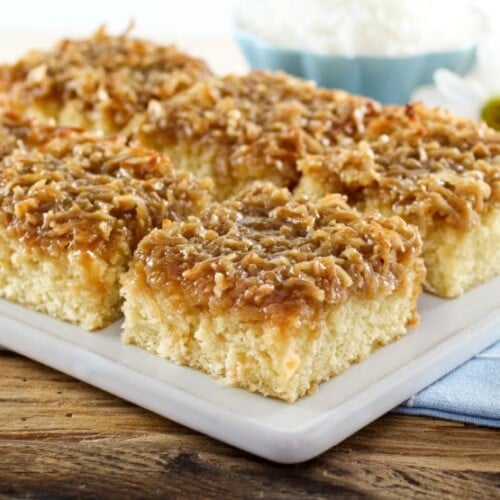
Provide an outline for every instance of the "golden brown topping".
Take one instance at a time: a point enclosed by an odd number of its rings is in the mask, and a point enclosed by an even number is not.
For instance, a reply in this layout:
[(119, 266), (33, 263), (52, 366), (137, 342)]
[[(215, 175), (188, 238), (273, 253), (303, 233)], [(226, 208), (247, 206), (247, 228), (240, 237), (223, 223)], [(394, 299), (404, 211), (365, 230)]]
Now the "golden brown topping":
[(0, 159), (11, 151), (16, 147), (20, 146), (28, 148), (38, 146), (52, 139), (56, 136), (68, 137), (79, 132), (75, 129), (61, 127), (57, 128), (53, 125), (45, 124), (35, 120), (27, 118), (11, 111), (0, 111)]
[(59, 122), (65, 120), (60, 114), (66, 104), (72, 101), (76, 113), (85, 113), (91, 127), (107, 126), (104, 132), (114, 132), (124, 127), (136, 112), (145, 110), (151, 99), (161, 100), (169, 97), (211, 74), (203, 61), (185, 55), (172, 46), (161, 46), (124, 35), (115, 37), (107, 35), (104, 29), (100, 29), (94, 36), (83, 40), (63, 40), (50, 52), (31, 52), (11, 66), (0, 67), (0, 92), (7, 92), (12, 107), (21, 110), (33, 105), (42, 105), (44, 112)]
[(388, 108), (368, 125), (367, 136), (368, 141), (345, 148), (334, 148), (328, 156), (311, 157), (301, 162), (300, 167), (305, 176), (313, 179), (321, 191), (345, 193), (350, 201), (364, 205), (371, 201), (382, 207), (388, 208), (412, 222), (431, 223), (433, 218), (461, 228), (466, 228), (475, 223), (478, 215), (500, 202), (500, 134), (471, 120), (459, 119), (441, 110), (430, 110), (420, 105), (403, 108)]
[(27, 149), (18, 147), (0, 161), (0, 223), (17, 239), (50, 250), (55, 247), (96, 252), (111, 256), (114, 242), (124, 241), (133, 249), (144, 235), (153, 228), (160, 226), (164, 217), (175, 219), (197, 213), (209, 202), (210, 181), (195, 181), (189, 173), (175, 171), (167, 157), (144, 149), (127, 148), (120, 139), (98, 139), (85, 133), (71, 138), (58, 137), (39, 148)]
[(453, 146), (463, 150), (474, 147), (478, 141), (494, 142), (498, 140), (499, 134), (484, 124), (473, 120), (458, 117), (443, 109), (437, 108), (430, 108), (418, 103), (400, 107), (394, 106), (387, 106), (383, 108), (383, 112), (374, 117), (368, 122), (364, 139), (369, 140), (375, 139), (383, 135), (387, 135), (401, 142), (410, 141), (413, 145), (420, 137), (431, 138), (444, 146)]
[(8, 154), (16, 147), (17, 141), (15, 135), (11, 134), (9, 130), (0, 125), (0, 158)]
[[(365, 98), (353, 96), (341, 91), (318, 89), (313, 83), (284, 74), (254, 71), (244, 76), (229, 76), (200, 83), (162, 105), (158, 103), (152, 104), (139, 134), (142, 142), (175, 155), (175, 146), (180, 144), (189, 147), (187, 154), (202, 155), (204, 161), (212, 162), (213, 176), (222, 192), (234, 192), (234, 186), (251, 179), (266, 179), (290, 188), (296, 184), (298, 177), (296, 161), (306, 155), (323, 152), (326, 147), (340, 143), (348, 143), (363, 136), (368, 118), (378, 113), (379, 105)], [(186, 155), (185, 150), (178, 154)]]
[(243, 310), (277, 319), (289, 314), (291, 320), (295, 312), (316, 313), (329, 304), (339, 303), (355, 293), (373, 296), (388, 294), (397, 288), (410, 264), (414, 264), (422, 247), (417, 230), (397, 217), (362, 216), (348, 206), (340, 195), (331, 195), (317, 201), (293, 200), (289, 190), (278, 188), (269, 183), (256, 183), (242, 192), (236, 197), (221, 204), (214, 204), (204, 210), (199, 218), (193, 217), (181, 222), (164, 221), (163, 229), (154, 231), (141, 242), (136, 253), (135, 269), (150, 287), (162, 286), (167, 294), (182, 294), (183, 300), (196, 308), (208, 309), (212, 312)]

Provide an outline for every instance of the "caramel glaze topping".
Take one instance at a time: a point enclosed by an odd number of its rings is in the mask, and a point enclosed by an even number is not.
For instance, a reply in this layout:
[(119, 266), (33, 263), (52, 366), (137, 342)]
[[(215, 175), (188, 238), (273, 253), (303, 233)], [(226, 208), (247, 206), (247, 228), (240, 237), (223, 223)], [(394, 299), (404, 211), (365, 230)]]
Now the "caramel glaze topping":
[(383, 218), (377, 215), (361, 215), (349, 207), (341, 195), (330, 195), (317, 201), (295, 200), (287, 189), (278, 188), (270, 183), (255, 183), (235, 197), (221, 204), (214, 204), (205, 209), (199, 217), (191, 217), (184, 221), (165, 221), (162, 229), (154, 231), (139, 244), (132, 269), (139, 282), (155, 291), (161, 289), (171, 298), (177, 296), (184, 304), (216, 314), (236, 312), (283, 322), (284, 318), (302, 318), (327, 311), (326, 307), (343, 301), (354, 294), (369, 297), (383, 296), (392, 292), (404, 281), (410, 267), (423, 279), (423, 265), (419, 256), (422, 246), (418, 231), (397, 217)]
[(108, 115), (111, 129), (118, 130), (124, 127), (136, 113), (145, 110), (150, 100), (163, 100), (212, 74), (203, 61), (185, 55), (172, 46), (162, 46), (125, 36), (109, 36), (102, 27), (91, 38), (80, 40), (62, 40), (53, 50), (46, 52), (31, 52), (13, 65), (0, 66), (0, 92), (6, 92), (11, 107), (23, 111), (25, 107), (35, 104), (48, 105), (43, 108), (56, 120), (63, 105), (72, 100), (76, 102), (81, 112), (91, 114), (99, 110)]
[(58, 127), (22, 116), (12, 111), (4, 110), (0, 112), (0, 159), (18, 147), (25, 148), (32, 148), (43, 144), (52, 139), (57, 135), (60, 137), (68, 137), (80, 133), (78, 130), (65, 127)]
[(469, 120), (457, 118), (441, 110), (430, 110), (421, 105), (415, 105), (404, 108), (388, 108), (368, 125), (365, 142), (344, 148), (335, 148), (326, 156), (314, 156), (306, 159), (299, 165), (304, 175), (310, 175), (326, 191), (346, 194), (350, 202), (364, 206), (371, 201), (380, 206), (388, 208), (408, 221), (431, 224), (436, 220), (458, 228), (467, 229), (478, 221), (478, 217), (500, 203), (500, 134), (482, 124)]
[(100, 139), (88, 134), (75, 132), (71, 136), (54, 134), (53, 140), (37, 148), (17, 147), (0, 160), (0, 226), (4, 227), (12, 238), (47, 251), (62, 249), (88, 251), (112, 258), (117, 246), (125, 243), (130, 252), (152, 228), (160, 226), (165, 217), (175, 220), (199, 212), (210, 200), (211, 181), (197, 181), (189, 173), (176, 171), (167, 157), (148, 150), (126, 147), (122, 139)]
[(312, 82), (292, 77), (283, 73), (271, 73), (260, 71), (253, 71), (244, 76), (228, 76), (199, 83), (165, 103), (151, 102), (145, 121), (139, 132), (139, 139), (145, 144), (160, 150), (182, 145), (189, 149), (184, 154), (204, 155), (211, 153), (216, 184), (224, 189), (239, 184), (243, 180), (270, 180), (281, 186), (292, 188), (298, 181), (297, 160), (308, 154), (320, 153), (331, 145), (348, 143), (363, 136), (367, 119), (379, 112), (379, 105), (372, 101), (343, 92), (317, 88)]

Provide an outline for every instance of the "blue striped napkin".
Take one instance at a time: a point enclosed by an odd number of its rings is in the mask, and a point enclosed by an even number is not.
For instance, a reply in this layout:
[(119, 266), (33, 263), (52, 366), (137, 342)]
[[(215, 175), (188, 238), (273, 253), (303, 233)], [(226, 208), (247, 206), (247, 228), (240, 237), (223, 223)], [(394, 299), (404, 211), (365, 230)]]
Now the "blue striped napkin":
[(411, 398), (393, 411), (413, 415), (422, 415), (454, 420), (461, 422), (500, 428), (500, 341)]

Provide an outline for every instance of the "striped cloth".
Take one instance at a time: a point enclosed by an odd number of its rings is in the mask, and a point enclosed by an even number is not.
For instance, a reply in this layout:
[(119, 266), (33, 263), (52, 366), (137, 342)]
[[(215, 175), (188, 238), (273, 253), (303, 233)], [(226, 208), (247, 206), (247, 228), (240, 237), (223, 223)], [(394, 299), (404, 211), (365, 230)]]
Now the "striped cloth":
[(411, 398), (393, 411), (413, 415), (423, 415), (453, 420), (466, 423), (500, 428), (500, 341)]

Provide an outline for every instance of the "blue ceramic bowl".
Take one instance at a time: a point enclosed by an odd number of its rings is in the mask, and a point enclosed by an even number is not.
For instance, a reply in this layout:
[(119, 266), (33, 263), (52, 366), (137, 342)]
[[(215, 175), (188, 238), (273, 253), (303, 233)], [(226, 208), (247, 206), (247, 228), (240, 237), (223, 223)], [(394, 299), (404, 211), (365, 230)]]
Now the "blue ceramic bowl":
[(316, 81), (321, 87), (345, 89), (350, 92), (371, 97), (385, 104), (402, 104), (408, 102), (411, 94), (418, 86), (432, 83), (434, 71), (442, 67), (464, 76), (472, 69), (476, 61), (476, 44), (450, 51), (429, 52), (405, 56), (344, 56), (320, 54), (275, 46), (243, 31), (235, 29), (235, 38), (253, 69), (282, 70), (294, 75)]

